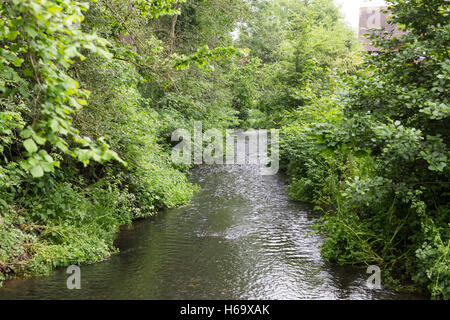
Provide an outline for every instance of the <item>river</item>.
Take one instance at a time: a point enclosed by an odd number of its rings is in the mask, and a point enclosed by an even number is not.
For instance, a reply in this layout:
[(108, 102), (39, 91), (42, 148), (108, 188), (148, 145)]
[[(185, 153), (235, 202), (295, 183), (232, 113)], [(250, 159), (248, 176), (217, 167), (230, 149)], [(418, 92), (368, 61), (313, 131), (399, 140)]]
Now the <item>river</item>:
[(260, 176), (258, 167), (250, 165), (230, 165), (226, 166), (200, 166), (192, 171), (191, 180), (203, 188), (188, 206), (163, 212), (152, 218), (136, 222), (119, 234), (115, 244), (121, 252), (107, 261), (81, 267), (81, 290), (68, 290), (66, 286), (67, 275), (64, 269), (58, 269), (49, 276), (22, 280), (7, 281), (0, 291), (0, 299), (415, 299), (413, 295), (395, 293), (385, 288), (378, 290), (369, 289), (366, 285), (366, 280), (369, 276), (364, 269), (338, 266), (321, 260), (319, 247), (322, 241), (319, 235), (309, 235), (313, 230), (314, 219), (318, 217), (309, 206), (290, 201), (286, 193), (287, 179), (281, 174), (270, 176)]

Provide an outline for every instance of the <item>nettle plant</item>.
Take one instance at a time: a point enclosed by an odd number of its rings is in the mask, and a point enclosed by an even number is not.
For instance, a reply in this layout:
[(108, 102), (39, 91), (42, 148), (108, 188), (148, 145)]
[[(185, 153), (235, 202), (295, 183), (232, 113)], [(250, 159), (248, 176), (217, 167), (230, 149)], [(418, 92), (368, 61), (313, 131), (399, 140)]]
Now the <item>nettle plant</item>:
[(110, 57), (107, 47), (108, 42), (94, 34), (89, 34), (81, 31), (80, 24), (84, 18), (82, 13), (88, 9), (88, 3), (69, 0), (7, 0), (0, 3), (0, 151), (5, 161), (19, 161), (22, 168), (30, 173), (35, 178), (43, 176), (45, 172), (51, 172), (60, 164), (48, 151), (61, 152), (77, 159), (86, 165), (92, 160), (99, 162), (114, 160), (124, 163), (115, 152), (110, 149), (102, 138), (95, 142), (88, 137), (82, 137), (72, 123), (72, 116), (87, 103), (89, 92), (82, 89), (77, 81), (69, 75), (77, 59), (83, 60), (88, 52), (94, 53), (106, 58)]

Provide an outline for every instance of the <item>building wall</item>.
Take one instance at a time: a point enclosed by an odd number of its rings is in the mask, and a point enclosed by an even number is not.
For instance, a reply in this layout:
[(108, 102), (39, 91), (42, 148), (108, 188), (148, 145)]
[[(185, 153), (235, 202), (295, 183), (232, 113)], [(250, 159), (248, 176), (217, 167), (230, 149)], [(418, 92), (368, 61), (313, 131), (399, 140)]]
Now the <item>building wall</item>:
[(386, 6), (380, 6), (378, 7), (360, 7), (359, 39), (365, 51), (372, 52), (378, 51), (380, 50), (370, 44), (371, 41), (364, 36), (366, 34), (371, 33), (371, 30), (375, 29), (389, 31), (393, 31), (393, 36), (397, 37), (401, 36), (403, 32), (399, 31), (395, 25), (388, 24), (390, 14), (381, 12), (389, 8)]

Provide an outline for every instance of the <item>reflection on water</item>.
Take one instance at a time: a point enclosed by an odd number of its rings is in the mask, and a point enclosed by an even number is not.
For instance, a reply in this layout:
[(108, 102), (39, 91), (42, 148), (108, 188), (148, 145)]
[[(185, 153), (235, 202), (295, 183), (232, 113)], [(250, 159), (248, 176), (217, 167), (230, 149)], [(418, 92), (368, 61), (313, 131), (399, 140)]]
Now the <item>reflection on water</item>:
[(51, 276), (33, 279), (8, 281), (0, 291), (0, 299), (237, 299), (413, 299), (413, 295), (400, 295), (387, 290), (370, 290), (365, 286), (366, 275), (364, 270), (327, 264), (321, 259), (319, 249), (321, 242), (320, 236), (306, 236), (313, 230), (312, 225), (315, 216), (307, 206), (292, 202), (286, 197), (286, 180), (282, 175), (270, 176), (260, 176), (257, 166), (203, 166), (193, 170), (192, 180), (201, 186), (202, 190), (192, 202), (185, 207), (164, 212), (154, 218), (138, 222), (118, 236), (116, 245), (121, 249), (121, 253), (102, 263), (81, 267), (81, 290), (70, 291), (66, 287), (67, 276), (65, 270), (56, 270)]

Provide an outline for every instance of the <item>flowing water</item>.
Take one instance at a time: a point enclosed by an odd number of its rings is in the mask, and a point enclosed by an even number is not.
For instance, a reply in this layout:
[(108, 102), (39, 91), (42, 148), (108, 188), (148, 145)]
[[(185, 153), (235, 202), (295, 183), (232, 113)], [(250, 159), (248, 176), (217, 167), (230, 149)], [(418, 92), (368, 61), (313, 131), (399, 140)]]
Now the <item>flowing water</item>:
[(260, 176), (258, 166), (244, 165), (222, 166), (201, 166), (193, 170), (191, 179), (203, 188), (190, 204), (184, 207), (163, 212), (153, 218), (137, 222), (119, 234), (116, 243), (121, 252), (105, 262), (81, 267), (81, 290), (68, 290), (66, 284), (68, 276), (65, 269), (59, 269), (47, 277), (8, 281), (0, 291), (0, 299), (413, 299), (418, 297), (394, 293), (387, 289), (373, 290), (366, 287), (366, 280), (369, 276), (364, 270), (351, 267), (342, 267), (324, 262), (320, 256), (321, 237), (315, 235), (307, 236), (312, 232), (314, 220), (317, 216), (309, 206), (290, 201), (286, 192), (286, 179), (283, 175)]

